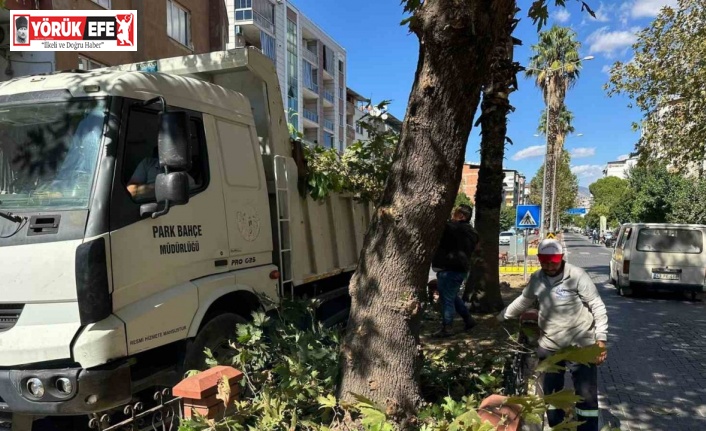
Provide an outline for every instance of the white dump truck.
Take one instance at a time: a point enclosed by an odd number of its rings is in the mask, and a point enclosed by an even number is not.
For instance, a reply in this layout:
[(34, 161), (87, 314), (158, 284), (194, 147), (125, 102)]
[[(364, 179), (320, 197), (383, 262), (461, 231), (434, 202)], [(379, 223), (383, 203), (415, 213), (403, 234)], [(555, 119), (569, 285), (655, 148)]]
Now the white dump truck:
[(34, 418), (85, 415), (110, 411), (134, 400), (135, 394), (147, 388), (173, 385), (187, 369), (203, 368), (203, 348), (219, 349), (236, 325), (264, 306), (261, 295), (277, 300), (288, 296), (334, 298), (346, 293), (371, 215), (369, 206), (337, 194), (320, 203), (300, 195), (296, 145), (290, 138), (274, 64), (257, 50), (245, 48), (89, 71), (73, 71), (18, 78), (0, 85), (0, 421), (16, 430), (26, 429)]

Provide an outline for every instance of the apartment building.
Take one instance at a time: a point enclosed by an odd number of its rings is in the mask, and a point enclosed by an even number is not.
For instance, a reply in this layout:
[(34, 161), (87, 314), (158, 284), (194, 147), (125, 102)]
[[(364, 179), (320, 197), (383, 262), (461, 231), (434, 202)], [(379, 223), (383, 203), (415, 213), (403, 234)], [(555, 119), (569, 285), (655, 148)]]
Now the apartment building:
[[(92, 69), (107, 66), (215, 51), (224, 49), (227, 41), (227, 16), (224, 0), (152, 0), (148, 1), (134, 0), (6, 0), (0, 13), (0, 81), (10, 80), (14, 77), (42, 73), (51, 73), (59, 70), (82, 69)], [(25, 52), (9, 51), (9, 36), (10, 10), (29, 10), (27, 9), (54, 10), (100, 10), (109, 9), (137, 11), (137, 51), (121, 52)]]
[[(349, 145), (356, 141), (364, 141), (370, 138), (370, 133), (360, 124), (366, 121), (366, 116), (372, 108), (367, 99), (358, 93), (347, 87), (346, 96), (346, 145)], [(402, 128), (402, 121), (388, 112), (386, 118), (381, 126), (381, 131), (392, 131), (399, 134)]]
[(478, 182), (478, 178), (480, 167), (480, 163), (476, 162), (465, 162), (462, 171), (462, 177), (459, 188), (459, 192), (462, 192), (468, 196), (472, 203), (475, 203), (476, 194)]
[(309, 143), (342, 150), (346, 147), (346, 53), (343, 47), (318, 26), (304, 15), (289, 0), (225, 0), (228, 17), (230, 23), (228, 49), (238, 46), (250, 46), (257, 47), (274, 62), (279, 77), (284, 105), (289, 114), (289, 120), (304, 136)]
[(526, 179), (524, 175), (515, 170), (504, 170), (504, 179), (503, 183), (504, 191), (504, 202), (507, 207), (516, 207), (517, 205), (524, 204), (525, 200), (524, 193)]
[(603, 170), (604, 177), (611, 177), (609, 176), (617, 177), (623, 179), (627, 179), (629, 171), (637, 164), (638, 159), (636, 154), (631, 154), (629, 158), (623, 160), (615, 161), (608, 162)]
[[(526, 178), (523, 174), (515, 170), (504, 170), (503, 190), (502, 193), (503, 202), (506, 206), (513, 207), (527, 203), (529, 198), (529, 183), (527, 183)], [(480, 167), (480, 163), (474, 162), (465, 162), (463, 168), (461, 181), (459, 191), (465, 193), (475, 205), (476, 194), (478, 183), (478, 179)]]

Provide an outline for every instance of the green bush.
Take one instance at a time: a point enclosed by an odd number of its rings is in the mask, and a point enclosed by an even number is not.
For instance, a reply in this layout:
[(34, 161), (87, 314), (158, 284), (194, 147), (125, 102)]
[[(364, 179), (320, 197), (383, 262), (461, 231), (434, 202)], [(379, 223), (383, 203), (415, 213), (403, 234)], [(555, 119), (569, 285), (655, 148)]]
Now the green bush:
[[(361, 396), (354, 396), (356, 400), (353, 404), (342, 403), (334, 396), (339, 376), (340, 329), (326, 328), (315, 320), (312, 304), (285, 302), (275, 315), (269, 316), (259, 312), (255, 313), (251, 322), (239, 325), (231, 343), (234, 353), (228, 363), (220, 364), (207, 352), (209, 366), (229, 365), (243, 372), (240, 400), (234, 402), (234, 411), (226, 417), (211, 420), (198, 416), (180, 424), (179, 431), (297, 431), (329, 431), (333, 429), (350, 429), (349, 424), (364, 431), (395, 431), (398, 426), (387, 415), (384, 408)], [(502, 392), (502, 371), (511, 351), (472, 352), (462, 344), (439, 350), (425, 349), (421, 383), (425, 400), (415, 420), (406, 425), (408, 429), (420, 431), (491, 431), (494, 427), (482, 421), (476, 412), (480, 400), (489, 394)], [(548, 404), (569, 408), (576, 402), (576, 397), (569, 390), (543, 398), (533, 395), (511, 398), (511, 402), (522, 405), (525, 421), (538, 423)], [(567, 360), (586, 362), (597, 355), (596, 347), (581, 349), (569, 349), (540, 364), (542, 370), (556, 370), (556, 361)], [(228, 401), (230, 385), (225, 381), (219, 384), (219, 399)], [(575, 429), (575, 424), (566, 423), (561, 429)]]

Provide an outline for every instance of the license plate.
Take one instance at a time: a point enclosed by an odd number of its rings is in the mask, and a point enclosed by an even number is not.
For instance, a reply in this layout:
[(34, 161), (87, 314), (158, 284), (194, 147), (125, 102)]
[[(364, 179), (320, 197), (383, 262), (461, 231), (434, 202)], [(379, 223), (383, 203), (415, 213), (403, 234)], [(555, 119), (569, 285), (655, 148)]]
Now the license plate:
[(653, 273), (652, 276), (653, 279), (666, 280), (680, 280), (680, 274), (676, 273)]

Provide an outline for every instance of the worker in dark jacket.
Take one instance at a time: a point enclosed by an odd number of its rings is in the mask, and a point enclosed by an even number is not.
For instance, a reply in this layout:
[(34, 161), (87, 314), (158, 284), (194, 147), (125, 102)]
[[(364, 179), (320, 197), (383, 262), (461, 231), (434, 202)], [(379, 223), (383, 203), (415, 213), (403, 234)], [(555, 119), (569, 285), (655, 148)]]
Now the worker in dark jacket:
[(463, 318), (466, 331), (475, 326), (475, 322), (458, 294), (461, 286), (468, 275), (471, 264), (471, 256), (478, 242), (478, 235), (470, 224), (472, 209), (466, 205), (462, 205), (454, 210), (451, 221), (447, 222), (439, 245), (432, 262), (432, 268), (437, 274), (438, 290), (442, 305), (442, 329), (433, 335), (437, 337), (446, 337), (451, 335), (450, 329), (456, 312)]

